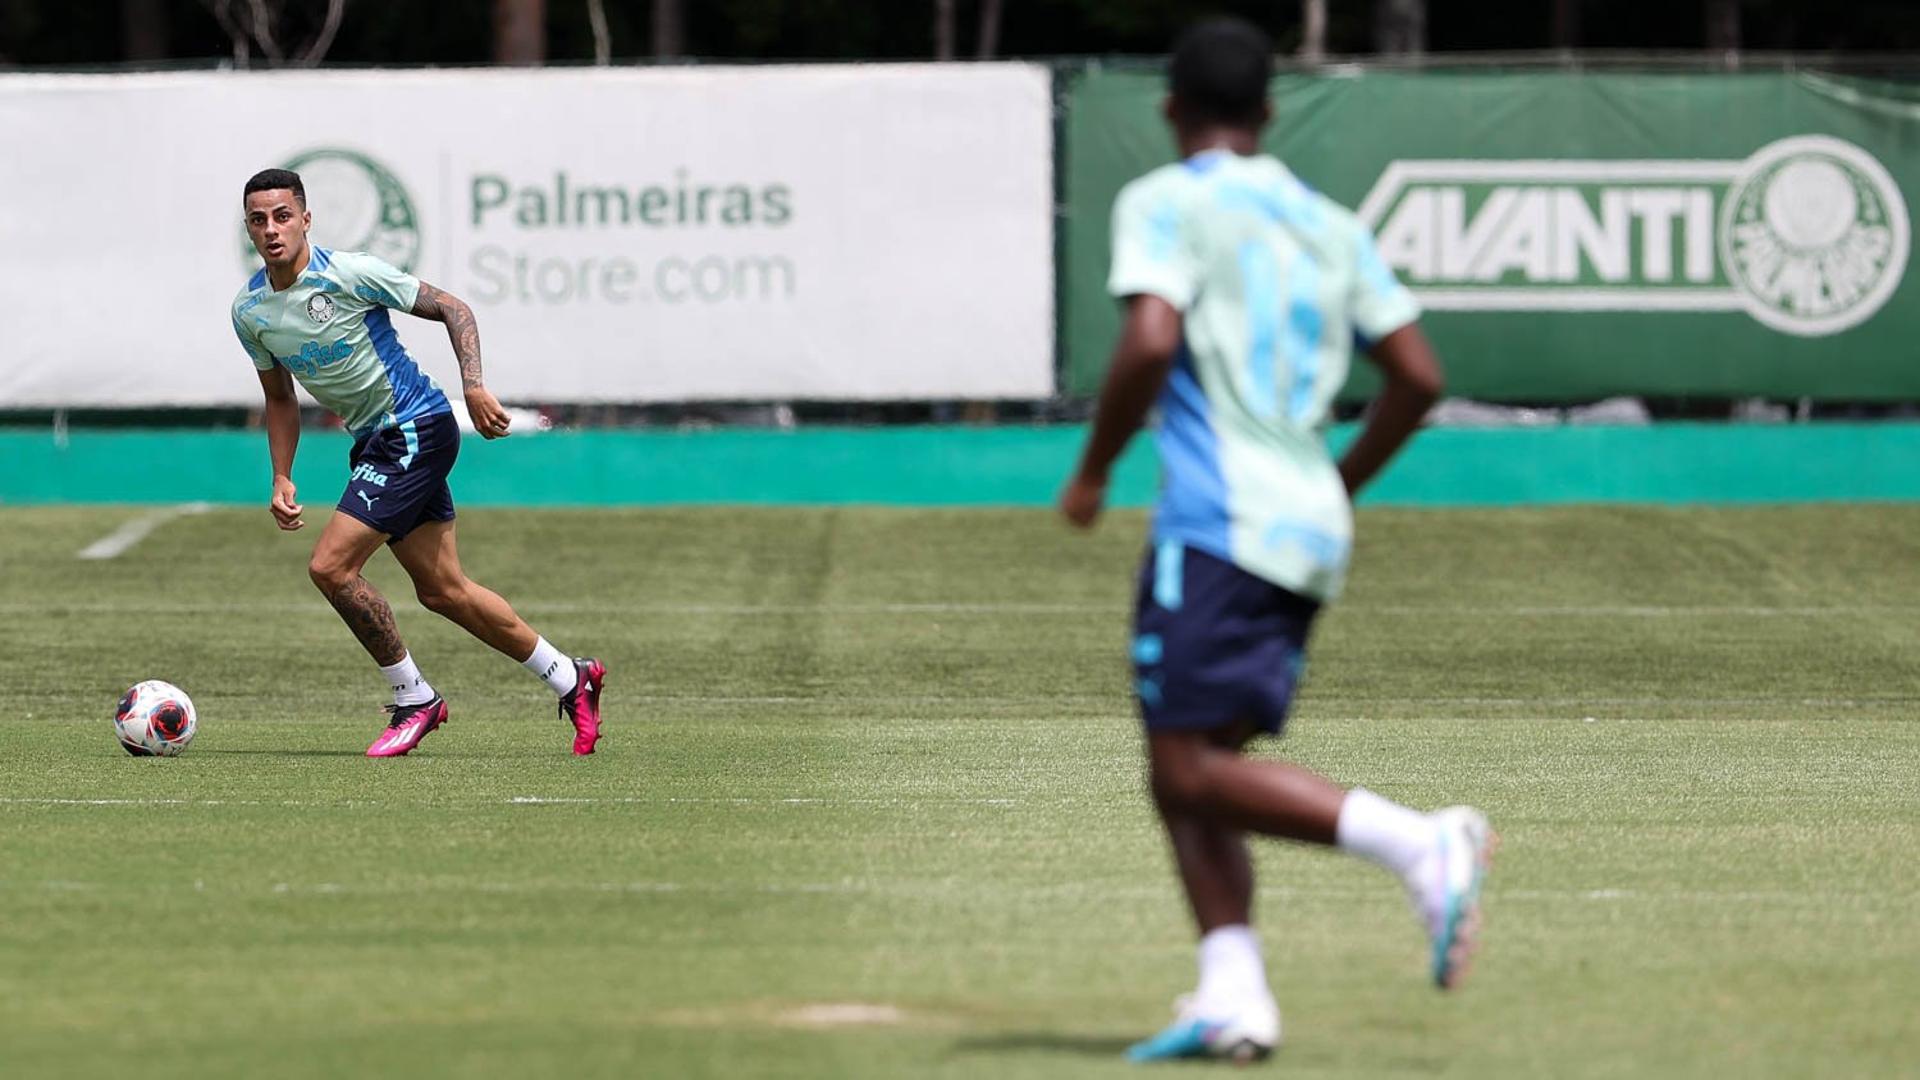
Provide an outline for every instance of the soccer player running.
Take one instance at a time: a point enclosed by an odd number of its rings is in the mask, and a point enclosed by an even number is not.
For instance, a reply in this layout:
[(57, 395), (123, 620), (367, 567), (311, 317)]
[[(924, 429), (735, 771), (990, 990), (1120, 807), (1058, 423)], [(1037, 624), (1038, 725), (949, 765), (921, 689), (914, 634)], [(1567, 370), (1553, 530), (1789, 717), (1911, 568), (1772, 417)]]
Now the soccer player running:
[[(1124, 325), (1082, 460), (1061, 497), (1061, 511), (1077, 527), (1092, 526), (1102, 507), (1110, 467), (1158, 400), (1157, 444), (1165, 476), (1139, 585), (1132, 653), (1154, 797), (1199, 931), (1199, 984), (1170, 1027), (1128, 1051), (1133, 1060), (1196, 1056), (1262, 1058), (1280, 1041), (1280, 1022), (1250, 919), (1253, 879), (1248, 832), (1340, 848), (1388, 868), (1404, 883), (1431, 937), (1431, 976), (1441, 989), (1456, 986), (1477, 938), (1480, 888), (1495, 840), (1483, 815), (1464, 806), (1422, 814), (1362, 789), (1346, 790), (1299, 766), (1241, 756), (1254, 733), (1279, 734), (1299, 678), (1314, 614), (1340, 589), (1351, 545), (1351, 498), (1412, 434), (1442, 388), (1442, 373), (1417, 323), (1417, 303), (1383, 265), (1368, 231), (1351, 213), (1306, 186), (1257, 144), (1270, 115), (1271, 43), (1250, 23), (1225, 18), (1198, 24), (1176, 43), (1165, 110), (1183, 159), (1129, 183), (1115, 203), (1110, 291), (1124, 303)], [(1363, 432), (1336, 467), (1321, 436), (1358, 339), (1386, 381)]]
[(305, 526), (291, 474), (301, 424), (292, 378), (342, 419), (353, 436), (350, 481), (320, 536), (309, 563), (309, 575), (380, 668), (394, 694), (389, 723), (365, 752), (372, 758), (406, 755), (449, 717), (447, 705), (424, 678), (397, 631), (389, 603), (360, 571), (384, 542), (411, 578), (420, 602), (534, 672), (559, 696), (559, 714), (573, 726), (573, 754), (592, 754), (599, 736), (604, 665), (594, 658), (571, 659), (530, 628), (503, 598), (465, 576), (456, 551), (453, 502), (447, 480), (459, 449), (460, 432), (444, 392), (408, 355), (391, 327), (389, 308), (445, 324), (459, 364), (468, 409), (477, 431), (487, 440), (508, 436), (510, 417), (482, 382), (478, 331), (468, 304), (366, 253), (326, 250), (308, 243), (311, 221), (302, 180), (292, 171), (270, 168), (248, 179), (243, 194), (245, 225), (265, 266), (249, 280), (231, 305), (234, 330), (253, 362), (265, 394), (265, 419), (273, 472), (270, 511), (282, 531)]

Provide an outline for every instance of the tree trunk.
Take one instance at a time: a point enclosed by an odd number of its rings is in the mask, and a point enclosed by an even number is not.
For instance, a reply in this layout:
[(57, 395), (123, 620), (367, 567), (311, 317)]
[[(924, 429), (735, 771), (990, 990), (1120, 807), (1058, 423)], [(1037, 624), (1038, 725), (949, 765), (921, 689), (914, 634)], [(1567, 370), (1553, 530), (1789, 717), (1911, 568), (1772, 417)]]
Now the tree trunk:
[(1554, 48), (1562, 50), (1571, 50), (1579, 47), (1580, 37), (1580, 11), (1579, 0), (1554, 0), (1552, 27), (1552, 43)]
[(595, 65), (604, 67), (610, 62), (611, 48), (610, 34), (606, 18), (603, 0), (587, 0), (590, 25), (594, 41)]
[(934, 0), (934, 23), (933, 30), (935, 59), (942, 61), (952, 61), (955, 57), (956, 15), (955, 0)]
[(1706, 7), (1706, 24), (1705, 28), (1706, 46), (1710, 51), (1729, 53), (1737, 52), (1741, 46), (1741, 24), (1739, 0), (1708, 0)]
[(498, 64), (528, 66), (542, 64), (546, 59), (545, 0), (494, 0), (494, 59)]
[(1392, 55), (1418, 55), (1426, 52), (1426, 0), (1375, 0), (1375, 34), (1376, 52)]
[(652, 32), (653, 56), (658, 59), (678, 58), (686, 54), (684, 31), (684, 0), (652, 0)]
[(1302, 0), (1302, 40), (1299, 52), (1300, 59), (1308, 63), (1318, 63), (1326, 56), (1327, 0)]
[(168, 52), (167, 23), (163, 0), (121, 0), (123, 58), (129, 61), (156, 61), (166, 59)]
[(233, 63), (236, 69), (246, 70), (250, 67), (251, 37), (234, 11), (231, 0), (207, 0), (208, 8), (231, 42), (233, 49)]
[(313, 41), (308, 44), (297, 59), (297, 63), (301, 66), (311, 67), (321, 62), (334, 41), (344, 15), (345, 0), (329, 0), (327, 13), (324, 17), (322, 26)]
[(1002, 0), (981, 0), (977, 56), (983, 60), (991, 59), (997, 55), (1003, 5)]

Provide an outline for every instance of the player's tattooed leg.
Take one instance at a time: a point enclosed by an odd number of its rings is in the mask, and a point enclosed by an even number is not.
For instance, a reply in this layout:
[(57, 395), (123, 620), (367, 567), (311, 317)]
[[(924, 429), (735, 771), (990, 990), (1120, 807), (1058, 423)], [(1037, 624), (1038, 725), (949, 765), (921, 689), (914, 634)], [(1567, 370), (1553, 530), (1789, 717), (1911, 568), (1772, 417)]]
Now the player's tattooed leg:
[(406, 649), (398, 634), (390, 606), (382, 594), (363, 577), (357, 575), (327, 591), (327, 598), (368, 653), (382, 666), (389, 666), (400, 662), (406, 654)]

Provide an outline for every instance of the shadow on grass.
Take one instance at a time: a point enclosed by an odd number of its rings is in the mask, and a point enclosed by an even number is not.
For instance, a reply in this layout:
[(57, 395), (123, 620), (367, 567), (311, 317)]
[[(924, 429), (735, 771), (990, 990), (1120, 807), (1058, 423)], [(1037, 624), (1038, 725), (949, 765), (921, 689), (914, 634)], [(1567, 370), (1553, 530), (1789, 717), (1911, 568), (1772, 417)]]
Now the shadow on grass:
[(1009, 1032), (959, 1039), (951, 1046), (950, 1053), (955, 1056), (1020, 1052), (1042, 1052), (1118, 1060), (1136, 1039), (1112, 1036), (1069, 1034), (1050, 1032)]

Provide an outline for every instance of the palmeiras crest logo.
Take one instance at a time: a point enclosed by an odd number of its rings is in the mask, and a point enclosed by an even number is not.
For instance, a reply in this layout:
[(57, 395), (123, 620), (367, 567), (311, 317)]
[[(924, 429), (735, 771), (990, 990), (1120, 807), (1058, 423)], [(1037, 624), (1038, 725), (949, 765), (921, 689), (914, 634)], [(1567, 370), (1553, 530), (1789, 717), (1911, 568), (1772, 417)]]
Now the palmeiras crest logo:
[(1900, 282), (1909, 252), (1909, 220), (1899, 187), (1878, 160), (1850, 143), (1824, 136), (1801, 136), (1773, 142), (1747, 160), (1723, 203), (1719, 235), (1723, 265), (1735, 285), (1745, 294), (1750, 315), (1776, 330), (1801, 335), (1827, 334), (1851, 327), (1880, 309)]
[(307, 317), (316, 324), (323, 325), (331, 321), (335, 313), (335, 305), (331, 298), (323, 293), (317, 293), (308, 299), (306, 306)]
[[(300, 173), (313, 223), (310, 241), (328, 249), (368, 252), (404, 271), (412, 272), (422, 251), (419, 218), (413, 198), (394, 172), (384, 164), (358, 151), (335, 147), (308, 149), (284, 161), (281, 167)], [(258, 269), (261, 260), (243, 231), (243, 250), (247, 268)]]

